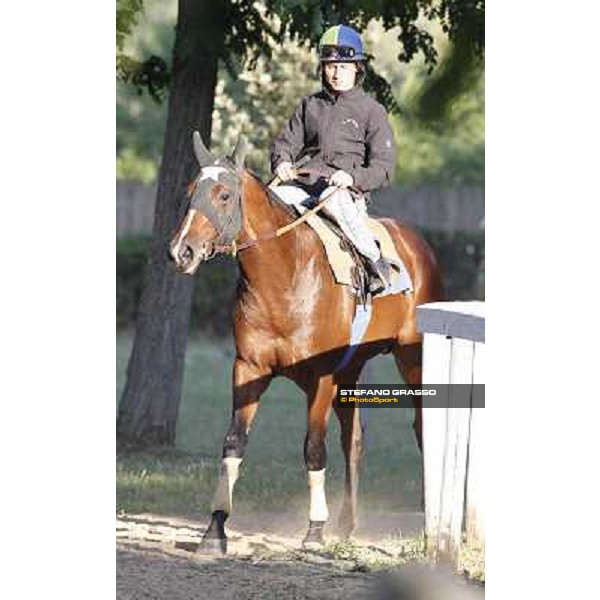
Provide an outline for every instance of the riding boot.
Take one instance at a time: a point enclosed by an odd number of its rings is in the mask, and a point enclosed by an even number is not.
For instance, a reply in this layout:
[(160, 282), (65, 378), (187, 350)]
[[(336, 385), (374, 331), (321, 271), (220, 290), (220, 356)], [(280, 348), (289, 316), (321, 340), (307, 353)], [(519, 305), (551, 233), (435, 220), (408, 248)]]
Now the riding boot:
[(374, 295), (386, 289), (390, 285), (391, 279), (391, 268), (387, 261), (381, 256), (377, 261), (367, 260), (369, 271), (371, 272), (370, 289), (371, 293)]

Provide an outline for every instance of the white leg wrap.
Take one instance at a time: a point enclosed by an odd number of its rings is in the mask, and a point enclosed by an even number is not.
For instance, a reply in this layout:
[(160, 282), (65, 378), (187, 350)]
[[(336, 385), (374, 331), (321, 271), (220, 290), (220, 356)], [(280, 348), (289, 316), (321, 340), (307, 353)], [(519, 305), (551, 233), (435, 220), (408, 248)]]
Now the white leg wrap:
[(231, 515), (232, 505), (232, 498), (233, 488), (238, 478), (239, 466), (242, 461), (242, 458), (231, 457), (227, 457), (222, 460), (220, 473), (212, 505), (212, 511), (222, 510)]
[(308, 471), (308, 481), (310, 492), (310, 500), (309, 519), (312, 521), (327, 521), (329, 517), (324, 486), (325, 482), (325, 469), (317, 471)]

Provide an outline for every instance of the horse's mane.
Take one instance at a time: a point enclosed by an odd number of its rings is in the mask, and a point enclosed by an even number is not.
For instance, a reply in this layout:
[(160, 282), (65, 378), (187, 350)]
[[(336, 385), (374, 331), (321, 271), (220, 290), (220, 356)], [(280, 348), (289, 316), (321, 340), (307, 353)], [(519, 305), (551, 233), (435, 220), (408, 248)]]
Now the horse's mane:
[(246, 168), (246, 170), (253, 178), (259, 185), (261, 189), (266, 195), (272, 205), (276, 205), (283, 209), (293, 221), (298, 218), (298, 215), (292, 206), (291, 206), (286, 203), (264, 183), (258, 175), (250, 169)]

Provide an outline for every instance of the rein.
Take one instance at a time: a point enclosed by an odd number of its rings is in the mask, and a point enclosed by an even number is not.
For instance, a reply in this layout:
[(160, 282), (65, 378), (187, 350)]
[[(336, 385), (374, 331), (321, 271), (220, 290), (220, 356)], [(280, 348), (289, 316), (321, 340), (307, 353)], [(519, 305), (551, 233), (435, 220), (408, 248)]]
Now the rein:
[[(266, 241), (280, 237), (292, 230), (322, 209), (327, 199), (333, 195), (339, 188), (336, 187), (327, 194), (322, 197), (318, 205), (302, 215), (291, 223), (280, 228), (273, 232), (261, 237), (251, 239), (245, 242), (239, 244), (234, 240), (231, 244), (221, 245), (214, 245), (211, 257), (218, 253), (230, 254), (233, 258), (241, 251), (257, 246), (261, 242)], [(314, 170), (303, 170), (299, 172), (317, 172)]]

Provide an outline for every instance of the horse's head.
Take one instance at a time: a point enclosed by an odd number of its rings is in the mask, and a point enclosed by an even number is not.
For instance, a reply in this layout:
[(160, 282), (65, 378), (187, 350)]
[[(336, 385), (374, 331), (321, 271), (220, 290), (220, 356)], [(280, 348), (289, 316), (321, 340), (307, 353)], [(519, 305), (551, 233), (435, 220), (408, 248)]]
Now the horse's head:
[(231, 157), (215, 159), (204, 145), (199, 134), (196, 130), (193, 135), (194, 151), (200, 167), (200, 173), (188, 187), (189, 208), (186, 215), (178, 229), (170, 245), (170, 254), (180, 272), (193, 275), (201, 262), (210, 258), (215, 254), (215, 246), (222, 244), (230, 244), (236, 239), (242, 227), (241, 212), (242, 171), (246, 150), (244, 139), (240, 137)]

